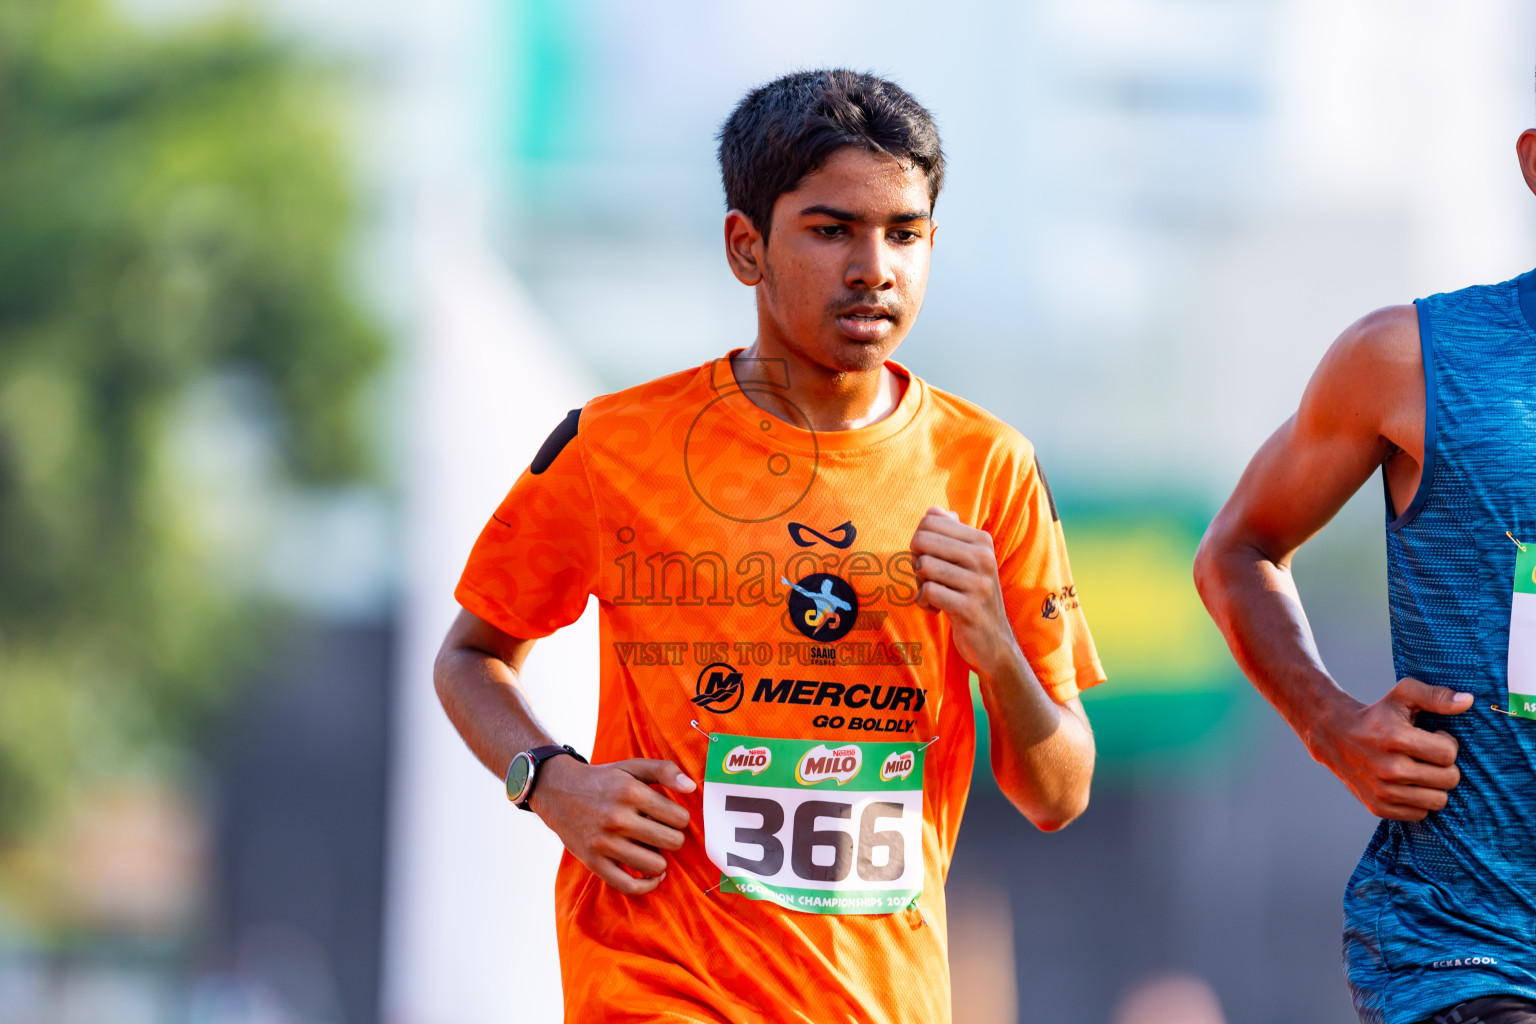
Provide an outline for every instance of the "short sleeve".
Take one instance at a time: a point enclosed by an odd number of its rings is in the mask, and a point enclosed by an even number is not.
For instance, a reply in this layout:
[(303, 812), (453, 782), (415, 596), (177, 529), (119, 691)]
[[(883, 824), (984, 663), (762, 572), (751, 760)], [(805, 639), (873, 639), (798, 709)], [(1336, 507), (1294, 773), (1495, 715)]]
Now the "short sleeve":
[(999, 493), (994, 543), (1006, 608), (1018, 642), (1035, 675), (1056, 702), (1065, 702), (1106, 678), (1090, 634), (1072, 578), (1064, 535), (1047, 480), (1031, 450), (1012, 476), (1011, 493)]
[(549, 437), (529, 468), (518, 479), (477, 538), (454, 595), (462, 607), (511, 636), (529, 640), (544, 637), (579, 619), (596, 584), (599, 558), (595, 503), (587, 475), (579, 430), (579, 411), (574, 411)]

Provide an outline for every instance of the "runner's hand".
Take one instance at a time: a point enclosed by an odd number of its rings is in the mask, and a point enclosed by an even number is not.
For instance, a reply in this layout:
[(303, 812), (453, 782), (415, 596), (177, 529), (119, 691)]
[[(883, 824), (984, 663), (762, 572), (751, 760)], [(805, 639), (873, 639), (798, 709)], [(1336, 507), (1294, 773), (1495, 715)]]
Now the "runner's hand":
[[(628, 896), (651, 893), (665, 877), (667, 862), (660, 850), (675, 851), (683, 846), (689, 811), (651, 787), (659, 785), (679, 793), (692, 793), (697, 787), (670, 760), (634, 759), (599, 765), (585, 765), (571, 757), (555, 757), (541, 764), (530, 805), (573, 855), (609, 885)], [(636, 878), (626, 868), (645, 876)]]
[(1405, 677), (1385, 696), (1373, 705), (1360, 705), (1331, 718), (1313, 732), (1309, 745), (1313, 757), (1332, 771), (1373, 815), (1392, 820), (1417, 821), (1447, 806), (1448, 792), (1459, 784), (1460, 774), (1455, 764), (1459, 749), (1456, 739), (1442, 729), (1431, 733), (1413, 725), (1420, 710), (1449, 716), (1461, 714), (1473, 705), (1472, 695)]
[(986, 531), (962, 524), (956, 513), (931, 507), (919, 524), (909, 547), (917, 558), (916, 577), (919, 582), (917, 604), (929, 612), (943, 612), (948, 616), (956, 646), (963, 659), (975, 670), (984, 674), (995, 674), (1007, 659), (1022, 658), (1006, 613), (992, 538)]

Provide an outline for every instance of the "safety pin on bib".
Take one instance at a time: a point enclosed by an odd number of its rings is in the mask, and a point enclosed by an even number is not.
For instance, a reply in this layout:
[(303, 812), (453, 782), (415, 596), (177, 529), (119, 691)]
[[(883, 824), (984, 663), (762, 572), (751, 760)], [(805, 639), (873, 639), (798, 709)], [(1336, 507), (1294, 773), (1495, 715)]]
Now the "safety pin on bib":
[(1515, 538), (1513, 536), (1511, 531), (1506, 530), (1506, 535), (1515, 545), (1521, 552), (1526, 551), (1526, 545)]

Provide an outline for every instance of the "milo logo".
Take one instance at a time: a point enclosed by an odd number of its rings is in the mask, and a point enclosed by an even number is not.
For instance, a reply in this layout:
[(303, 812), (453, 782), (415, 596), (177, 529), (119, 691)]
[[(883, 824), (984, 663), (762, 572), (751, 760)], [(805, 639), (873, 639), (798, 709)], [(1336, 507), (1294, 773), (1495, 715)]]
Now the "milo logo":
[(757, 775), (767, 768), (771, 762), (772, 756), (768, 747), (760, 746), (749, 748), (739, 745), (726, 754), (721, 766), (725, 772), (731, 774), (746, 772)]
[(801, 759), (796, 768), (796, 779), (800, 784), (810, 786), (829, 779), (835, 779), (840, 786), (852, 779), (859, 773), (862, 761), (862, 750), (857, 744), (832, 748), (819, 744), (808, 751)]
[(904, 780), (912, 773), (915, 763), (915, 753), (911, 750), (891, 753), (885, 760), (881, 767), (879, 774), (880, 780), (887, 782), (898, 778)]

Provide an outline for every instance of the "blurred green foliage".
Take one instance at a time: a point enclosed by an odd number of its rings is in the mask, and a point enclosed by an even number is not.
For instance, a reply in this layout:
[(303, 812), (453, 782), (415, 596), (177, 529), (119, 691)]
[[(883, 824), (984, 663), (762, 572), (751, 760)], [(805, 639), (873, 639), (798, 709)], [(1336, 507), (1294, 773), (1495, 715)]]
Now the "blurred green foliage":
[(124, 23), (100, 0), (0, 0), (0, 839), (38, 823), (74, 784), (118, 772), (151, 753), (184, 744), (238, 677), (260, 634), (257, 591), (222, 572), (217, 531), (207, 530), (199, 478), (176, 458), (189, 395), (211, 380), (237, 381), (279, 475), (300, 484), (352, 478), (367, 470), (358, 399), (384, 357), (382, 341), (350, 295), (345, 266), (356, 210), (346, 150), (345, 93), (337, 76), (237, 19), (152, 31)]

